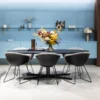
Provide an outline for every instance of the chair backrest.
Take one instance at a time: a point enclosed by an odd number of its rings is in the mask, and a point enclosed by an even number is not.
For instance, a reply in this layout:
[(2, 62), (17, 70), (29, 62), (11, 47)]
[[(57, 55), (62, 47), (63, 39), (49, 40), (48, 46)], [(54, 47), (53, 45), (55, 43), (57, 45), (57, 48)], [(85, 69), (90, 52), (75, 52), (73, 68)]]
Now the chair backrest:
[(65, 54), (65, 56), (64, 56), (67, 63), (70, 64), (77, 66), (83, 66), (87, 61), (89, 57), (90, 53), (88, 52), (79, 52), (77, 53), (69, 54)]
[[(14, 50), (28, 50), (30, 48), (22, 47), (18, 47), (16, 48), (12, 49)], [(34, 55), (35, 54), (24, 54), (27, 55), (31, 58), (29, 59), (32, 60), (32, 59)]]
[(10, 65), (17, 66), (22, 65), (26, 63), (28, 63), (29, 59), (30, 59), (28, 55), (15, 52), (6, 52), (5, 55), (7, 60)]
[(60, 55), (56, 53), (44, 52), (45, 53), (41, 53), (37, 55), (36, 56), (36, 57), (38, 60), (41, 66), (47, 67), (51, 67), (55, 65), (56, 65), (57, 62), (60, 57)]

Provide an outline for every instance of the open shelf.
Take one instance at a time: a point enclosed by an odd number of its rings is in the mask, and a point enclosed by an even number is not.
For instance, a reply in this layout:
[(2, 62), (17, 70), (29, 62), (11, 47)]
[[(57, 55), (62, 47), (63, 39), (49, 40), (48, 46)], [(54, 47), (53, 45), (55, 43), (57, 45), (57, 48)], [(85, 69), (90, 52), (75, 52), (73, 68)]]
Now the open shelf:
[[(5, 31), (9, 31), (14, 29), (15, 30), (21, 31), (24, 30), (37, 30), (42, 28), (42, 27), (37, 27), (28, 28), (24, 27), (26, 28), (15, 27), (12, 27), (8, 28), (0, 28), (0, 30), (4, 32)], [(66, 30), (66, 29), (70, 31), (72, 30), (72, 31), (76, 30), (77, 31), (85, 29), (83, 27), (79, 27), (73, 28), (66, 27), (62, 30)], [(57, 28), (53, 27), (44, 27), (43, 28), (48, 29), (56, 29), (57, 31)]]

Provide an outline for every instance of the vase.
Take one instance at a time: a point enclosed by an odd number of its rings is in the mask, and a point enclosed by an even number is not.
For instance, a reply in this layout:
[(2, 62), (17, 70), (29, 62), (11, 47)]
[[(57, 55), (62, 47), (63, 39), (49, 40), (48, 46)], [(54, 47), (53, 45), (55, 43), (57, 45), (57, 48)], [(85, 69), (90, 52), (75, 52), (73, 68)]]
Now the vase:
[(52, 46), (53, 45), (48, 45), (49, 47), (48, 46), (48, 51), (53, 51), (54, 50)]
[(28, 23), (28, 28), (32, 28), (32, 23)]

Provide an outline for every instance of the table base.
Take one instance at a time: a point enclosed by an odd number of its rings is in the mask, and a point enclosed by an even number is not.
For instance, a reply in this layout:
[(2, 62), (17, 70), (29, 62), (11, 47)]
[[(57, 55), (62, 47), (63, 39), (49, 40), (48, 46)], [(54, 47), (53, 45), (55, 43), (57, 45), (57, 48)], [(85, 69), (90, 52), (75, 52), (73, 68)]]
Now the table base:
[[(65, 74), (67, 73), (62, 73), (64, 74), (60, 73), (56, 75), (58, 76), (55, 77), (55, 74), (50, 74), (48, 77), (46, 74), (42, 74), (41, 73), (40, 78), (52, 78), (65, 79), (72, 80), (72, 78), (68, 77), (65, 76), (67, 75), (71, 75), (69, 73)], [(26, 73), (22, 75), (23, 77), (23, 79), (28, 80), (38, 79), (39, 78), (39, 74), (30, 73)]]

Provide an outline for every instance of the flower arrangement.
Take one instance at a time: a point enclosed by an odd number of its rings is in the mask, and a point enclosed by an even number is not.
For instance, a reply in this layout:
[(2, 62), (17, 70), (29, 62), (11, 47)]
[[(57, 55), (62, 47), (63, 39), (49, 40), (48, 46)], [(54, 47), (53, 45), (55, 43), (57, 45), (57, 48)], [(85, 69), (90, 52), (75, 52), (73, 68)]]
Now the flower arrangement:
[(48, 47), (52, 49), (50, 50), (51, 52), (53, 48), (52, 47), (52, 45), (58, 44), (59, 42), (59, 36), (56, 30), (50, 31), (50, 32), (43, 28), (41, 29), (39, 29), (37, 33), (38, 34), (34, 34), (40, 37), (44, 42), (46, 44), (50, 46)]

